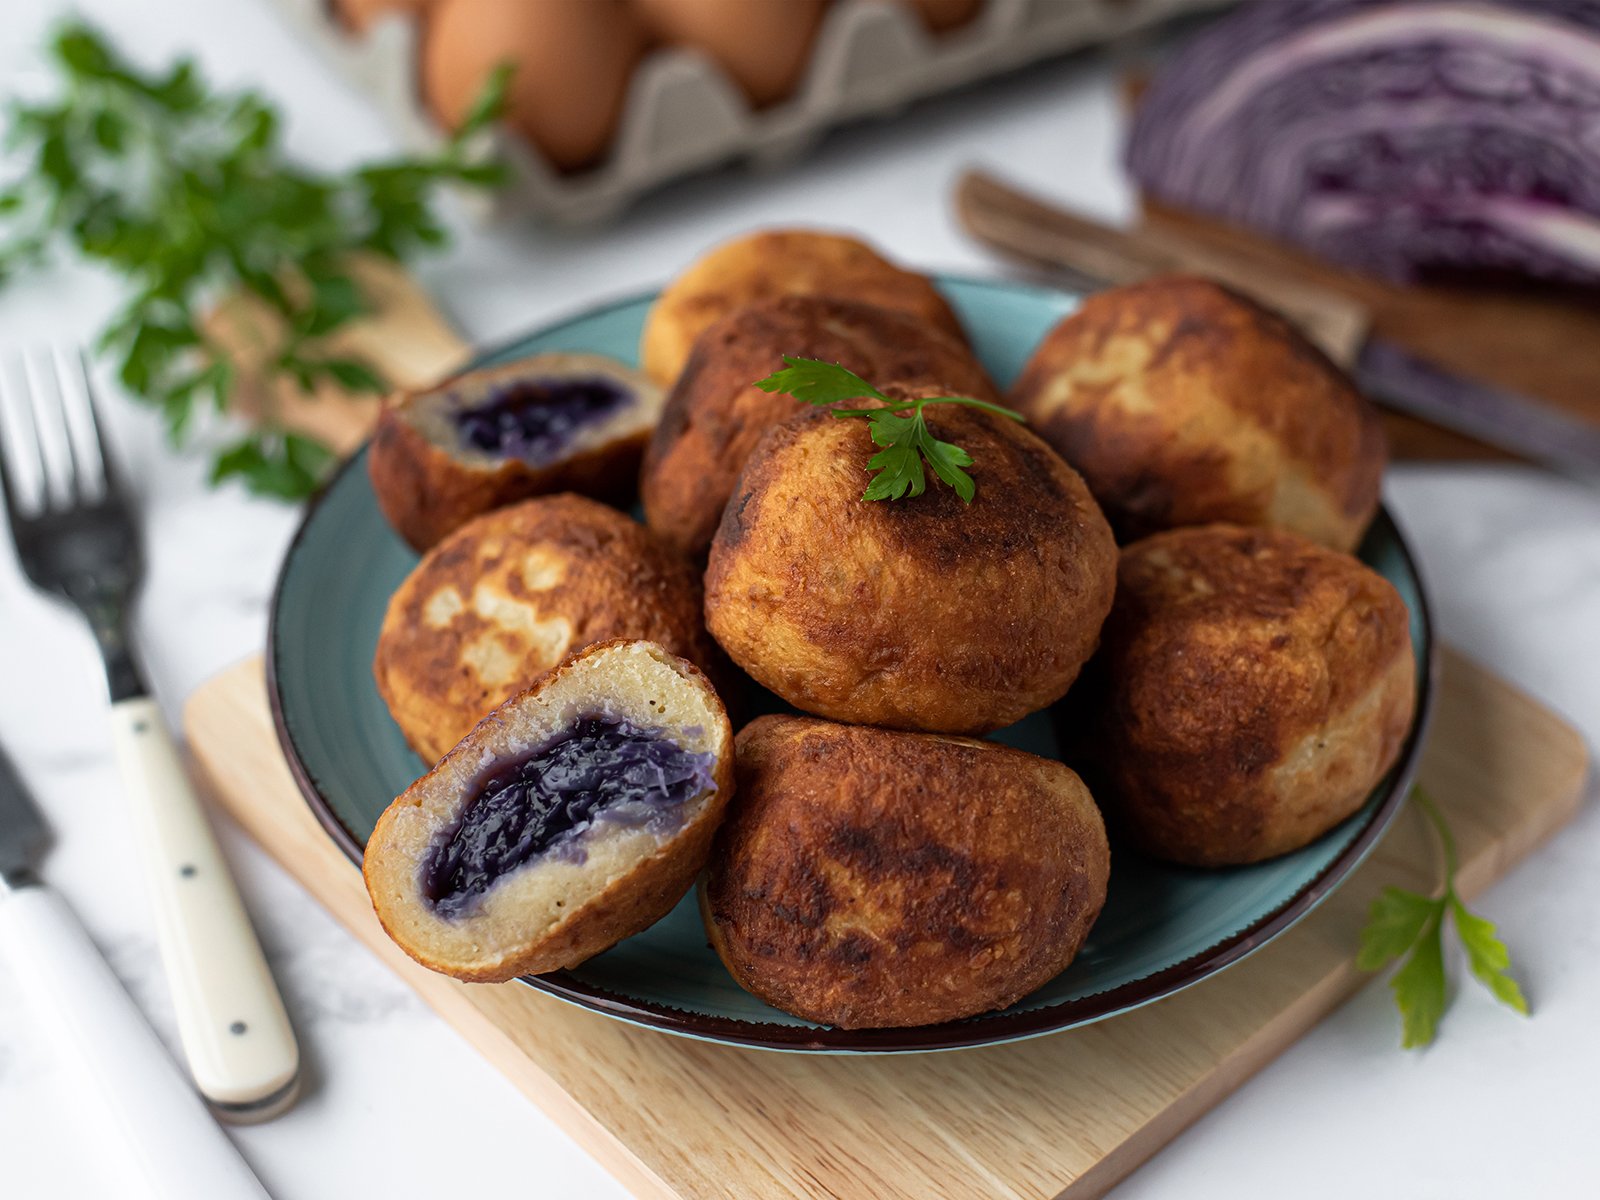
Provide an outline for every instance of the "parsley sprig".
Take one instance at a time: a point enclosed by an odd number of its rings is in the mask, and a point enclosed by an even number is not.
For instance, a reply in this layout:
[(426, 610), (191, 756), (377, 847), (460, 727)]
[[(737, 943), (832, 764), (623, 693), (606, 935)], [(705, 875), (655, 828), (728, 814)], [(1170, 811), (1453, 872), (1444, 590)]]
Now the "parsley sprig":
[(964, 469), (975, 462), (962, 447), (936, 438), (925, 421), (924, 408), (938, 404), (955, 404), (980, 409), (1021, 422), (1021, 413), (971, 397), (941, 396), (908, 400), (890, 397), (841, 365), (784, 355), (785, 368), (754, 384), (766, 392), (787, 394), (804, 403), (826, 408), (853, 400), (874, 399), (882, 406), (867, 408), (832, 408), (832, 415), (837, 419), (865, 418), (873, 442), (881, 448), (866, 464), (875, 474), (862, 495), (864, 500), (898, 500), (907, 495), (920, 496), (926, 490), (925, 461), (939, 479), (953, 488), (963, 501), (970, 504), (977, 488)]
[[(63, 246), (123, 277), (132, 295), (102, 333), (100, 348), (116, 355), (120, 379), (131, 393), (161, 410), (171, 442), (181, 444), (205, 402), (226, 410), (236, 385), (236, 366), (208, 332), (203, 314), (222, 297), (248, 293), (272, 314), (266, 372), (309, 392), (325, 382), (351, 392), (381, 392), (386, 385), (368, 363), (324, 350), (326, 337), (366, 310), (362, 293), (346, 269), (353, 256), (373, 254), (397, 260), (448, 240), (431, 202), (441, 183), (493, 188), (504, 179), (503, 166), (473, 153), (479, 135), (499, 112), (510, 70), (497, 71), (465, 124), (443, 148), (430, 156), (369, 163), (342, 173), (319, 173), (286, 160), (276, 110), (259, 93), (211, 91), (187, 58), (161, 73), (144, 73), (120, 57), (93, 28), (77, 22), (58, 31), (49, 49), (60, 78), (60, 96), (44, 103), (13, 103), (8, 110), (7, 144), (23, 163), (22, 176), (0, 192), (0, 279), (39, 265)], [(334, 458), (322, 445), (275, 426), (267, 413), (266, 423), (220, 453), (212, 479), (239, 478), (255, 491), (293, 498), (312, 491)]]
[(1441, 896), (1427, 896), (1392, 886), (1384, 889), (1372, 903), (1356, 963), (1363, 970), (1376, 971), (1404, 955), (1409, 955), (1389, 983), (1402, 1016), (1404, 1048), (1425, 1047), (1434, 1040), (1447, 998), (1442, 932), (1447, 918), (1453, 922), (1471, 971), (1498, 1000), (1525, 1016), (1530, 1009), (1517, 981), (1509, 974), (1510, 956), (1492, 923), (1468, 911), (1456, 890), (1457, 852), (1450, 829), (1433, 801), (1419, 785), (1410, 795), (1434, 829), (1441, 843), (1445, 868), (1445, 886)]

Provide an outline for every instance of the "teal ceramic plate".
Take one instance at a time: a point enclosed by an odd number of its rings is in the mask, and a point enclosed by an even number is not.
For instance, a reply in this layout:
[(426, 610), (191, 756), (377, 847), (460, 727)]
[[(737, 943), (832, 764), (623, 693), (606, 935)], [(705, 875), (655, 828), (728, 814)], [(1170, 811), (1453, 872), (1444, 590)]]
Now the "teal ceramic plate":
[[(1312, 845), (1283, 858), (1246, 868), (1206, 871), (1161, 866), (1114, 846), (1109, 901), (1081, 953), (1066, 972), (1009, 1010), (954, 1023), (902, 1030), (848, 1031), (818, 1027), (773, 1009), (738, 988), (709, 947), (691, 894), (662, 922), (574, 970), (526, 980), (529, 985), (623, 1020), (710, 1040), (794, 1051), (918, 1051), (990, 1044), (1065, 1029), (1130, 1009), (1182, 989), (1246, 956), (1299, 920), (1359, 864), (1398, 809), (1410, 780), (1428, 708), (1432, 648), (1426, 606), (1413, 560), (1387, 513), (1381, 513), (1359, 553), (1395, 585), (1410, 607), (1418, 665), (1418, 719), (1397, 766), (1359, 813)], [(375, 689), (370, 666), (386, 601), (417, 560), (380, 517), (361, 453), (334, 479), (307, 515), (285, 561), (272, 607), (268, 651), (270, 692), (280, 739), (297, 780), (322, 823), (355, 861), (385, 805), (425, 770), (390, 719)], [(1002, 386), (1012, 380), (1041, 335), (1077, 303), (1070, 295), (1000, 282), (945, 277), (939, 283), (957, 310), (987, 368)], [(584, 312), (486, 354), (479, 362), (490, 363), (550, 350), (599, 352), (632, 363), (650, 295)], [(1057, 743), (1047, 714), (1039, 714), (994, 736), (1043, 755), (1055, 756)]]

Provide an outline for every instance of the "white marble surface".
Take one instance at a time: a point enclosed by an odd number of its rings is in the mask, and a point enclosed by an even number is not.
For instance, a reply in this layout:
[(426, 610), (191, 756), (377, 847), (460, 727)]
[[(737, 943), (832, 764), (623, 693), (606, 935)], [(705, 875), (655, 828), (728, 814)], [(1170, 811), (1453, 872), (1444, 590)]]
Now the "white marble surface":
[[(1433, 1050), (1403, 1054), (1386, 990), (1369, 988), (1119, 1188), (1118, 1197), (1593, 1196), (1600, 994), (1600, 826), (1592, 796), (1574, 825), (1480, 903), (1506, 934), (1536, 1013), (1525, 1022), (1494, 1006), (1476, 986), (1463, 986)], [(1124, 214), (1129, 198), (1113, 167), (1119, 126), (1109, 67), (1073, 62), (922, 107), (900, 122), (834, 135), (800, 170), (763, 176), (735, 171), (677, 187), (605, 232), (572, 236), (527, 228), (464, 233), (456, 251), (422, 269), (427, 282), (471, 336), (493, 340), (580, 305), (662, 278), (702, 246), (736, 230), (779, 221), (857, 227), (909, 262), (989, 269), (952, 226), (945, 189), (959, 164), (982, 160), (1109, 217)], [(273, 1124), (234, 1132), (239, 1146), (279, 1200), (366, 1196), (440, 1196), (467, 1185), (477, 1194), (620, 1197), (621, 1189), (399, 984), (234, 828), (223, 835), (303, 1039), (310, 1085), (299, 1107)], [(1444, 636), (1567, 713), (1594, 741), (1600, 721), (1600, 495), (1526, 469), (1402, 467), (1391, 474), (1387, 495), (1420, 549)], [(126, 834), (92, 665), (77, 623), (27, 592), (7, 551), (0, 550), (0, 732), (60, 834), (48, 868), (164, 1037), (174, 1033), (135, 864), (121, 851)], [(116, 436), (143, 507), (152, 565), (138, 630), (168, 714), (208, 675), (261, 647), (266, 596), (296, 512), (204, 486), (200, 464), (165, 451), (149, 416), (116, 397)], [(147, 61), (193, 49), (216, 81), (265, 87), (285, 106), (296, 151), (328, 163), (391, 148), (369, 105), (320, 67), (259, 0), (85, 0), (80, 5)], [(114, 1195), (52, 1059), (30, 1034), (11, 981), (0, 972), (0, 1195), (22, 1198)], [(88, 337), (116, 299), (110, 281), (66, 269), (0, 291), (0, 344)], [(53, 0), (7, 0), (0, 22), (0, 91), (36, 89), (41, 31), (68, 6)]]

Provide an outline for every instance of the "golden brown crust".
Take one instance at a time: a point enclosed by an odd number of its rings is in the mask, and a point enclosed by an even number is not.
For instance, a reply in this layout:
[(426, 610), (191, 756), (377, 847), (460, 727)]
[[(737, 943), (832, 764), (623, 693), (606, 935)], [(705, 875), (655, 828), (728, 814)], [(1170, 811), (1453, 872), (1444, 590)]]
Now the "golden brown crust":
[[(394, 393), (382, 405), (368, 454), (368, 470), (378, 504), (392, 528), (421, 553), (476, 516), (534, 496), (570, 491), (618, 503), (631, 499), (640, 462), (663, 398), (658, 390), (623, 364), (588, 354), (547, 354), (495, 367), (464, 371), (429, 388)], [(598, 440), (584, 441), (550, 462), (535, 466), (520, 460), (459, 453), (429, 437), (419, 425), (419, 412), (454, 389), (484, 389), (539, 373), (559, 376), (602, 375), (633, 391), (637, 412), (597, 421)]]
[(1049, 447), (1014, 421), (965, 408), (939, 406), (925, 411), (935, 436), (965, 447), (975, 458), (976, 497), (970, 505), (936, 481), (919, 497), (884, 503), (860, 500), (874, 448), (864, 420), (837, 420), (821, 409), (799, 414), (768, 432), (748, 462), (713, 542), (706, 578), (706, 624), (725, 650), (758, 681), (799, 708), (838, 720), (951, 733), (979, 733), (1002, 727), (1060, 698), (1095, 648), (1115, 583), (1116, 551), (1110, 530), (1080, 478)]
[(760, 232), (722, 243), (689, 266), (663, 291), (647, 317), (641, 343), (641, 361), (647, 375), (661, 387), (671, 387), (688, 361), (695, 339), (710, 325), (742, 306), (788, 294), (830, 295), (912, 314), (964, 344), (965, 334), (951, 307), (926, 276), (898, 268), (860, 240), (835, 234), (793, 229)]
[(435, 762), (493, 707), (532, 684), (570, 652), (617, 637), (649, 639), (719, 675), (721, 658), (702, 625), (700, 580), (694, 566), (626, 515), (588, 498), (565, 494), (538, 498), (488, 513), (468, 523), (428, 552), (391, 598), (378, 640), (373, 668), (378, 690), (409, 743), (425, 761)]
[[(440, 787), (457, 788), (477, 775), (492, 724), (486, 721), (384, 810), (369, 839), (362, 874), (381, 926), (406, 953), (427, 968), (470, 982), (496, 982), (573, 967), (657, 922), (683, 897), (707, 861), (714, 836), (734, 790), (733, 736), (727, 715), (709, 680), (687, 660), (671, 659), (681, 677), (701, 691), (716, 720), (708, 739), (719, 748), (712, 770), (713, 789), (709, 802), (673, 838), (592, 893), (573, 897), (562, 921), (545, 931), (530, 931), (525, 943), (488, 961), (470, 964), (453, 957), (416, 933), (405, 906), (390, 899), (396, 891), (406, 891), (419, 866), (411, 854), (396, 851), (395, 825), (407, 810), (426, 803), (429, 792)], [(630, 645), (626, 638), (593, 644), (572, 656), (525, 693), (509, 700), (500, 712), (508, 712), (556, 683), (561, 676), (584, 671), (587, 663), (611, 649)], [(656, 646), (662, 660), (671, 657)]]
[(1406, 606), (1390, 583), (1358, 561), (1282, 531), (1216, 525), (1169, 531), (1134, 544), (1123, 550), (1116, 601), (1092, 675), (1101, 703), (1094, 755), (1114, 787), (1117, 810), (1147, 849), (1164, 858), (1199, 866), (1255, 862), (1304, 846), (1358, 809), (1398, 754), (1414, 714), (1414, 661)]
[(1386, 450), (1377, 414), (1336, 366), (1286, 322), (1216, 283), (1195, 277), (1168, 276), (1095, 294), (1044, 338), (1011, 391), (1011, 401), (1052, 445), (1081, 472), (1122, 538), (1130, 540), (1161, 529), (1217, 521), (1292, 529), (1338, 550), (1354, 548), (1376, 509)]
[(737, 735), (737, 798), (717, 839), (700, 901), (714, 947), (741, 986), (787, 1012), (843, 1028), (893, 1027), (953, 1020), (1005, 1007), (1046, 983), (1071, 963), (1105, 901), (1110, 856), (1100, 814), (1079, 778), (1064, 765), (996, 744), (833, 724), (807, 717), (760, 717)]
[(841, 364), (876, 385), (899, 384), (999, 402), (997, 390), (968, 348), (927, 323), (901, 312), (825, 296), (786, 296), (736, 310), (704, 330), (669, 397), (644, 458), (640, 489), (647, 523), (678, 549), (697, 557), (704, 557), (743, 464), (766, 429), (806, 407), (791, 397), (764, 392), (753, 384), (782, 368), (785, 354)]

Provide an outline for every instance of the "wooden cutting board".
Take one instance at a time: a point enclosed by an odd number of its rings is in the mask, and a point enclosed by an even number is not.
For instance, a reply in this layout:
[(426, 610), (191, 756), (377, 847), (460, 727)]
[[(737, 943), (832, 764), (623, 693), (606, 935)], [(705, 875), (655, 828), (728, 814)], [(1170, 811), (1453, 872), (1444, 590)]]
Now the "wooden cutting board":
[[(779, 1054), (705, 1044), (615, 1022), (517, 984), (464, 985), (417, 967), (386, 939), (372, 913), (358, 872), (317, 825), (291, 781), (269, 718), (261, 662), (252, 659), (198, 688), (184, 712), (188, 738), (215, 800), (483, 1054), (635, 1194), (655, 1200), (765, 1200), (832, 1197), (841, 1200), (1087, 1200), (1103, 1193), (1366, 982), (1352, 962), (1365, 909), (1382, 885), (1429, 888), (1438, 881), (1436, 851), (1414, 810), (1403, 812), (1366, 864), (1307, 919), (1258, 953), (1189, 991), (1101, 1024), (1008, 1046), (913, 1056), (825, 1057)], [(1543, 707), (1464, 658), (1446, 652), (1435, 718), (1419, 775), (1451, 820), (1461, 848), (1460, 890), (1470, 897), (1497, 879), (1574, 814), (1587, 772), (1587, 749), (1574, 730)]]

